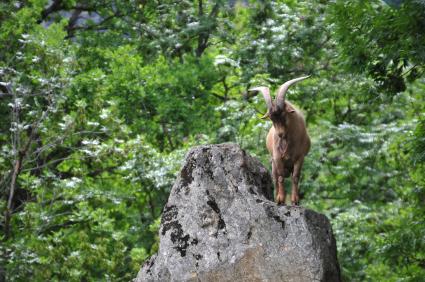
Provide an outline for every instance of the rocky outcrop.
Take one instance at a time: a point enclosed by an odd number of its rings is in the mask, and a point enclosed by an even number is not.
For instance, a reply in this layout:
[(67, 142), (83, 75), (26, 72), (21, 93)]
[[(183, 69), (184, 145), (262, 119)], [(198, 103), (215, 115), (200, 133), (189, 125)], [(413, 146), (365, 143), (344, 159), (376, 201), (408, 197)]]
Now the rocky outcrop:
[(221, 144), (196, 147), (189, 152), (163, 211), (160, 229), (160, 245), (158, 254), (152, 257), (144, 264), (135, 281), (324, 281), (329, 282), (341, 280), (336, 254), (336, 246), (329, 221), (325, 216), (301, 207), (278, 206), (272, 202), (272, 183), (270, 175), (260, 162), (248, 155), (235, 144)]

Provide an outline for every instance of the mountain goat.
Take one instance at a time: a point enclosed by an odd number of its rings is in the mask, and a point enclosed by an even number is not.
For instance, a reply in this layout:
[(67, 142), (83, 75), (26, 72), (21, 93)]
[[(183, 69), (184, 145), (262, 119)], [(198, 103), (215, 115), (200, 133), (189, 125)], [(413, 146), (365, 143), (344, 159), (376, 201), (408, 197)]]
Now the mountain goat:
[(287, 81), (278, 89), (275, 101), (271, 99), (269, 88), (265, 87), (256, 87), (249, 90), (261, 92), (265, 100), (267, 107), (267, 112), (262, 118), (270, 118), (273, 124), (268, 133), (266, 141), (267, 148), (272, 158), (272, 175), (274, 180), (276, 192), (276, 202), (279, 204), (285, 204), (285, 198), (284, 179), (292, 174), (292, 182), (291, 203), (298, 206), (299, 200), (299, 195), (298, 185), (305, 155), (309, 152), (310, 146), (310, 139), (306, 129), (306, 126), (303, 114), (287, 101), (285, 101), (285, 95), (289, 87), (295, 83), (310, 77), (304, 76)]

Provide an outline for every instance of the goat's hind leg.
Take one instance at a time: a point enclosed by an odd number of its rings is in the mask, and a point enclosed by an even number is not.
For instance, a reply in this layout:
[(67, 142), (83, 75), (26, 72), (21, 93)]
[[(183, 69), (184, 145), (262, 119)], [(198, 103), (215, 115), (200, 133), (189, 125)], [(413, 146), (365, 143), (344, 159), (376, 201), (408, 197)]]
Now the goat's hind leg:
[(299, 205), (299, 183), (300, 175), (303, 164), (303, 159), (301, 159), (294, 164), (294, 166), (292, 174), (292, 182), (291, 197), (291, 201), (292, 205)]
[(280, 175), (282, 174), (282, 169), (279, 169), (278, 164), (279, 163), (273, 160), (272, 161), (272, 173), (275, 185), (276, 194), (276, 198), (275, 200), (278, 205), (285, 204), (285, 198), (286, 198), (284, 186), (284, 175)]

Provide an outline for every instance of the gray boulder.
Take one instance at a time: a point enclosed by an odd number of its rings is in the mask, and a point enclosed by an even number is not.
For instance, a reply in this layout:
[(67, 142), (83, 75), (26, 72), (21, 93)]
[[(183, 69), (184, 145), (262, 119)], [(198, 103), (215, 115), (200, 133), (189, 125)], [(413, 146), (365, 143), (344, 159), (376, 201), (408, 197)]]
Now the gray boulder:
[(196, 147), (187, 154), (183, 167), (172, 189), (167, 203), (163, 211), (160, 229), (160, 250), (144, 264), (135, 281), (324, 281), (328, 282), (340, 281), (340, 273), (336, 253), (336, 246), (330, 223), (325, 216), (301, 207), (278, 206), (272, 202), (272, 180), (266, 168), (256, 159), (248, 155), (236, 144), (222, 144)]

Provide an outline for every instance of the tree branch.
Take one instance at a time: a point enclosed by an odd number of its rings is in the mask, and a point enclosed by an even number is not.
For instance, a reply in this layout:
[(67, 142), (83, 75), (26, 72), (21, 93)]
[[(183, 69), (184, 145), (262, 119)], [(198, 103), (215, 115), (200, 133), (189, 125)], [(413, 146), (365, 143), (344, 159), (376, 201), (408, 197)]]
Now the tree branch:
[(43, 10), (41, 14), (41, 18), (38, 20), (37, 21), (38, 24), (42, 23), (43, 21), (47, 19), (47, 18), (51, 13), (59, 11), (63, 8), (62, 1), (63, 0), (54, 0), (50, 6)]
[[(201, 31), (198, 38), (198, 45), (196, 51), (196, 55), (197, 57), (201, 57), (203, 53), (209, 45), (208, 43), (211, 32), (216, 27), (215, 23), (212, 28), (204, 31)], [(216, 21), (216, 18), (218, 14), (220, 5), (218, 1), (214, 6), (207, 18), (208, 21)], [(198, 8), (198, 12), (199, 20), (201, 23), (203, 16), (204, 18), (202, 1), (200, 0), (199, 1)]]

